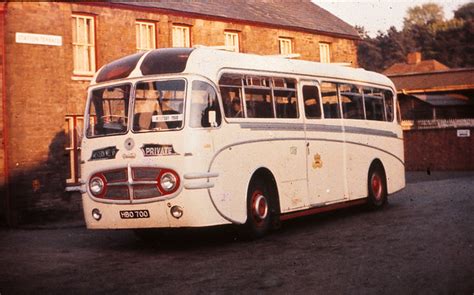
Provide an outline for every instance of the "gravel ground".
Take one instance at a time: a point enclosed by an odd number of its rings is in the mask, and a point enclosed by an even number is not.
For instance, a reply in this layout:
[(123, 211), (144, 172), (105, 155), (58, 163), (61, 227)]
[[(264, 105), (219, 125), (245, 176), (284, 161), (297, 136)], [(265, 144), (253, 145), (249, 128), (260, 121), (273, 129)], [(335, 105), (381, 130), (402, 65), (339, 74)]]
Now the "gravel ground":
[(254, 293), (299, 294), (305, 293), (336, 294), (347, 293), (368, 294), (474, 294), (474, 172), (454, 173), (436, 173), (408, 173), (406, 189), (390, 197), (388, 206), (382, 211), (369, 211), (359, 207), (285, 222), (280, 230), (261, 240), (250, 242), (240, 241), (231, 227), (172, 232), (165, 235), (166, 239), (152, 244), (142, 242), (129, 231), (90, 231), (85, 229), (82, 222), (44, 225), (16, 230), (0, 230), (0, 294), (99, 294), (121, 293), (170, 294), (180, 293), (187, 294), (229, 294)]

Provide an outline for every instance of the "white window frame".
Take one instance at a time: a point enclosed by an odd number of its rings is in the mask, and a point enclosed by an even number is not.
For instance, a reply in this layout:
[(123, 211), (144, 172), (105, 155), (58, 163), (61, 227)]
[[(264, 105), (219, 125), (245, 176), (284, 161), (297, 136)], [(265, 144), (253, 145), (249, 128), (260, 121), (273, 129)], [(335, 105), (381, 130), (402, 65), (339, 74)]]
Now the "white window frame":
[(135, 25), (136, 31), (136, 48), (138, 52), (151, 50), (156, 48), (156, 26), (154, 22), (140, 21), (136, 21)]
[(173, 25), (172, 30), (172, 47), (189, 47), (191, 46), (190, 39), (190, 27), (188, 26), (177, 25)]
[(293, 40), (290, 38), (286, 38), (280, 37), (279, 39), (278, 37), (279, 45), (279, 50), (281, 55), (288, 55), (293, 54)]
[(239, 39), (239, 33), (237, 32), (226, 31), (224, 32), (225, 42), (225, 46), (226, 50), (236, 52), (240, 52)]
[(96, 69), (95, 42), (95, 17), (81, 14), (72, 14), (72, 35), (73, 57), (73, 74), (80, 76), (91, 76), (95, 73)]
[(330, 52), (330, 44), (321, 42), (322, 43), (319, 43), (320, 58), (320, 62), (323, 63), (331, 63)]

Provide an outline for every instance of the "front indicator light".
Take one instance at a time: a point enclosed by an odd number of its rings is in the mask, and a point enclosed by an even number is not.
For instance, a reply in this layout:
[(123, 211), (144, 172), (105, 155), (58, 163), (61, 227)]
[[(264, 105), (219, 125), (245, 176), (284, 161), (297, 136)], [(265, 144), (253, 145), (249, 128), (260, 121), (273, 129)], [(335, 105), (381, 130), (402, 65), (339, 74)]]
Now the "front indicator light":
[(101, 219), (102, 215), (102, 214), (99, 209), (96, 208), (92, 210), (92, 216), (95, 220), (99, 221)]
[(183, 216), (184, 212), (182, 207), (178, 206), (173, 206), (170, 211), (172, 216), (177, 219), (181, 218)]

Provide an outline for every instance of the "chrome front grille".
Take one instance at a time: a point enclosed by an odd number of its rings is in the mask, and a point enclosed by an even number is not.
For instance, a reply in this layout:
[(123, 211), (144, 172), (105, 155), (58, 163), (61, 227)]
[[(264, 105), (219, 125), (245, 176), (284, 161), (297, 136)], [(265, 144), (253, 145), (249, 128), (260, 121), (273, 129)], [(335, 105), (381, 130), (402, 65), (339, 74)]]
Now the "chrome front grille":
[(161, 169), (151, 168), (132, 168), (132, 178), (135, 180), (156, 180), (158, 177), (161, 171)]
[(113, 200), (130, 200), (129, 190), (127, 186), (120, 185), (122, 186), (108, 186), (107, 189), (105, 196), (104, 194), (104, 199)]
[(97, 198), (106, 201), (115, 202), (113, 201), (129, 202), (140, 201), (150, 199), (159, 198), (163, 196), (163, 195), (158, 188), (158, 178), (162, 169), (158, 168), (141, 167), (127, 168), (111, 170), (95, 173), (105, 177), (106, 185), (106, 190), (104, 194), (96, 197)]

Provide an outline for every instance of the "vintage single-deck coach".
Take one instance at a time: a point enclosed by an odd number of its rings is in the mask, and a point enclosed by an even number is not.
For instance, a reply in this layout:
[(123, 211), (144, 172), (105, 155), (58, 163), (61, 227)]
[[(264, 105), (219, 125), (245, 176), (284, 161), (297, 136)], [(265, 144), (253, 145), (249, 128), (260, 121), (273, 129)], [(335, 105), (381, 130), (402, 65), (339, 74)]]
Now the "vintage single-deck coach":
[(405, 187), (402, 131), (399, 119), (394, 86), (386, 76), (360, 69), (299, 60), (236, 53), (208, 48), (174, 48), (154, 50), (125, 57), (102, 67), (95, 76), (89, 88), (81, 155), (81, 185), (84, 213), (88, 228), (94, 229), (117, 228), (141, 229), (146, 228), (199, 227), (226, 224), (240, 224), (250, 236), (259, 237), (268, 232), (277, 221), (362, 203), (378, 208), (386, 204), (387, 196)]

